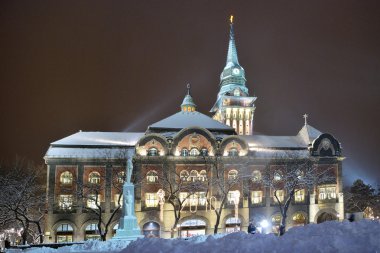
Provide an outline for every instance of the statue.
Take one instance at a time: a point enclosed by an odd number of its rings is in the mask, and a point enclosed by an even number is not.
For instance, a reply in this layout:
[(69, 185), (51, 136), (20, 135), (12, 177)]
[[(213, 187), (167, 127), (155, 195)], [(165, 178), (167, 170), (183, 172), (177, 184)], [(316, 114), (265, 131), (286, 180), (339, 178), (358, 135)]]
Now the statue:
[(134, 204), (133, 199), (133, 197), (129, 190), (128, 191), (125, 197), (126, 214), (127, 216), (131, 216), (132, 214), (132, 205)]
[(127, 183), (131, 183), (131, 179), (133, 168), (133, 163), (131, 158), (127, 160), (127, 174), (126, 181)]

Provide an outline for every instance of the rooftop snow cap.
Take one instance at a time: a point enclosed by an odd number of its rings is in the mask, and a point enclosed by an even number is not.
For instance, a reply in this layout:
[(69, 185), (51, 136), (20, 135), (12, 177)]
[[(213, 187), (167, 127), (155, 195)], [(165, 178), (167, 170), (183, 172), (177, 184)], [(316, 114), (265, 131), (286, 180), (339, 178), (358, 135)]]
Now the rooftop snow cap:
[(192, 96), (190, 94), (190, 84), (187, 84), (187, 94), (184, 99), (181, 105), (181, 110), (185, 112), (194, 112), (196, 109), (196, 105), (193, 100)]

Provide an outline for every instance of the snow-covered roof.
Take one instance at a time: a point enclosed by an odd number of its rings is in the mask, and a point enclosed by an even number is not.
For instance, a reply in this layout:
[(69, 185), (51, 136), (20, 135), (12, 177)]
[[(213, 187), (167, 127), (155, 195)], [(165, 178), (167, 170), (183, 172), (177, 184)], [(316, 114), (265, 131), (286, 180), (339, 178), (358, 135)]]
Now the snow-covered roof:
[(53, 146), (135, 146), (136, 142), (145, 134), (140, 132), (83, 132), (81, 131), (66, 137), (50, 144)]
[(307, 145), (311, 144), (313, 141), (314, 140), (319, 137), (322, 133), (323, 132), (321, 132), (315, 128), (307, 124), (305, 124), (299, 132), (297, 136), (299, 136), (304, 142)]
[(164, 130), (171, 130), (175, 129), (179, 130), (185, 128), (194, 127), (198, 127), (205, 128), (211, 131), (225, 131), (233, 133), (235, 130), (231, 127), (227, 125), (221, 123), (199, 112), (187, 112), (181, 111), (168, 117), (149, 126), (148, 129), (151, 130), (157, 129)]
[(248, 135), (250, 136), (244, 135), (246, 136), (241, 136), (239, 137), (243, 139), (248, 143), (249, 147), (255, 147), (276, 148), (305, 148), (307, 147), (300, 137), (296, 136), (280, 136), (258, 135)]
[(72, 158), (93, 159), (91, 158), (98, 159), (118, 159), (128, 157), (132, 157), (134, 153), (134, 147), (118, 148), (91, 148), (71, 147), (51, 146), (45, 155), (44, 159), (61, 158)]

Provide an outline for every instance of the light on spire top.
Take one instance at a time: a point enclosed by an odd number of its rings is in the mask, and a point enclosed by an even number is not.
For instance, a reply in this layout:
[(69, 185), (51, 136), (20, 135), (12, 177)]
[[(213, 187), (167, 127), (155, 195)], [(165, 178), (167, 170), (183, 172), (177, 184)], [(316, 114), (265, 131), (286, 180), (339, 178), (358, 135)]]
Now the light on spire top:
[(233, 20), (234, 16), (232, 14), (230, 17), (230, 23), (233, 24)]
[(187, 86), (188, 93), (186, 94), (190, 95), (190, 83), (188, 83)]
[(307, 122), (308, 114), (305, 113), (303, 116), (303, 117), (305, 121), (305, 125), (307, 125)]

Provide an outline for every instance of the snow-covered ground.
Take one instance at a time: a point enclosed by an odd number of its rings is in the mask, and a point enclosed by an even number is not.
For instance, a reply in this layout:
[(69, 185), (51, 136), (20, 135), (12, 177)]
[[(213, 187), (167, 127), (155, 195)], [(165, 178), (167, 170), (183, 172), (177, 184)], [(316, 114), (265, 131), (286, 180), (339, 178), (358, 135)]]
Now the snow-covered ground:
[(250, 253), (257, 252), (276, 252), (281, 253), (292, 252), (341, 252), (348, 253), (367, 252), (380, 253), (380, 221), (362, 220), (360, 221), (351, 223), (346, 221), (342, 222), (327, 222), (320, 224), (310, 224), (303, 227), (297, 227), (290, 229), (283, 237), (278, 237), (272, 234), (267, 235), (261, 234), (251, 235), (244, 232), (240, 232), (226, 235), (202, 236), (191, 238), (187, 240), (181, 239), (158, 239), (154, 238), (150, 239), (146, 238), (132, 242), (128, 245), (122, 241), (110, 241), (106, 242), (90, 241), (82, 245), (75, 245), (68, 247), (64, 247), (56, 250), (47, 248), (33, 249), (26, 250), (29, 253), (65, 253), (73, 252), (77, 253), (82, 252), (132, 253), (137, 252), (141, 253), (162, 252), (180, 253), (187, 252), (204, 252), (211, 253), (234, 252)]

